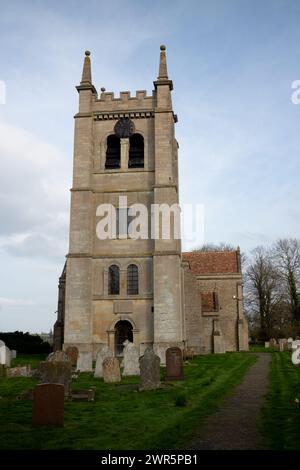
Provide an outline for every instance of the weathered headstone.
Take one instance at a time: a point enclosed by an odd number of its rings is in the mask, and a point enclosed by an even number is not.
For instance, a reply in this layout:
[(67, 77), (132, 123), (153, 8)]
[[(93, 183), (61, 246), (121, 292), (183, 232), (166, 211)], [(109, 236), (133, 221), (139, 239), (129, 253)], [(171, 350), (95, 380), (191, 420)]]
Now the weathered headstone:
[(113, 357), (113, 354), (111, 350), (108, 346), (103, 344), (104, 345), (101, 345), (96, 357), (96, 363), (94, 377), (99, 378), (103, 377), (103, 362), (106, 358)]
[(67, 355), (64, 351), (57, 351), (50, 353), (46, 359), (47, 362), (69, 362), (69, 359)]
[(92, 364), (93, 366), (92, 359), (92, 353), (88, 352), (79, 352), (76, 369), (80, 371), (81, 372), (91, 372), (93, 369)]
[(287, 341), (287, 346), (288, 350), (291, 350), (292, 348), (293, 338), (289, 337)]
[(8, 368), (7, 371), (7, 378), (22, 377), (30, 377), (31, 375), (31, 367), (30, 365), (26, 365), (24, 366), (18, 366), (14, 368)]
[(5, 343), (1, 340), (0, 341), (0, 363), (1, 365), (5, 365), (6, 363), (6, 347)]
[(72, 402), (73, 401), (85, 401), (89, 402), (94, 401), (95, 397), (96, 390), (93, 388), (89, 389), (75, 390), (72, 390), (71, 395)]
[(66, 350), (66, 354), (68, 358), (69, 361), (71, 362), (72, 366), (76, 366), (77, 365), (78, 355), (79, 353), (77, 347), (73, 346), (69, 346)]
[(269, 341), (265, 341), (265, 348), (269, 348), (270, 346), (270, 342)]
[(152, 348), (147, 348), (143, 356), (139, 358), (140, 370), (140, 380), (139, 389), (140, 391), (147, 390), (155, 389), (160, 387), (160, 360), (159, 356), (155, 355), (155, 354)]
[(48, 383), (55, 384), (60, 384), (64, 385), (65, 393), (67, 395), (69, 394), (70, 390), (72, 374), (72, 367), (70, 361), (66, 362), (41, 362), (39, 367), (41, 380), (42, 384)]
[(17, 356), (17, 351), (15, 350), (11, 350), (11, 359), (15, 359)]
[(5, 357), (5, 363), (6, 367), (11, 367), (11, 352), (8, 347), (5, 347), (6, 352), (4, 353), (6, 354)]
[(183, 363), (182, 352), (180, 348), (178, 347), (171, 347), (166, 350), (166, 379), (167, 381), (178, 380), (182, 380), (184, 379), (183, 368)]
[(193, 359), (195, 352), (194, 353), (194, 348), (188, 347), (186, 347), (183, 352), (183, 360), (185, 361), (191, 359)]
[(64, 427), (64, 386), (60, 384), (40, 384), (35, 387), (33, 394), (33, 411), (32, 422), (33, 426), (49, 426)]
[(137, 347), (132, 343), (127, 340), (123, 343), (124, 347), (123, 351), (124, 357), (124, 363), (123, 376), (136, 376), (140, 375), (139, 358), (139, 351)]
[(287, 350), (288, 349), (287, 346), (287, 339), (283, 338), (282, 338), (280, 339), (279, 340), (279, 351), (282, 352)]
[(121, 377), (119, 361), (117, 358), (113, 357), (109, 357), (103, 360), (103, 376), (104, 382), (119, 382), (121, 381)]

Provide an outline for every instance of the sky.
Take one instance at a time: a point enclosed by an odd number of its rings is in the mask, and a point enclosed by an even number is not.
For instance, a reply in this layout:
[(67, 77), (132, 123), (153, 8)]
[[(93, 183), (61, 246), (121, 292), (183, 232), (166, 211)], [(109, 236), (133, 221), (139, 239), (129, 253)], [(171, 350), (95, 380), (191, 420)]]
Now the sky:
[[(180, 204), (204, 204), (204, 242), (227, 242), (247, 252), (256, 246), (272, 244), (278, 237), (298, 237), (300, 228), (299, 139), (300, 106), (292, 103), (292, 81), (300, 79), (300, 4), (298, 0), (162, 0), (58, 1), (0, 1), (0, 220), (0, 331), (50, 331), (56, 318), (58, 276), (62, 270), (68, 248), (69, 205), (72, 182), (73, 118), (78, 109), (78, 95), (75, 87), (80, 82), (85, 49), (91, 50), (93, 82), (99, 92), (102, 86), (118, 95), (119, 91), (146, 89), (150, 95), (157, 76), (160, 44), (166, 44), (169, 76), (174, 82), (173, 106), (179, 120), (176, 126), (176, 137), (179, 143), (180, 175)], [(188, 244), (183, 249), (190, 249), (197, 245)]]

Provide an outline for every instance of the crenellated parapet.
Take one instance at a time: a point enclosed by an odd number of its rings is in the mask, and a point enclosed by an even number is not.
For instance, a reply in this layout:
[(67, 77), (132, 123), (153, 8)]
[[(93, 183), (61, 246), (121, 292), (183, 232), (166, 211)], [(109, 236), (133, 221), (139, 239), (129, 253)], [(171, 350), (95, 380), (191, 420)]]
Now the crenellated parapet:
[[(135, 92), (135, 96), (131, 96), (131, 91), (121, 91), (118, 97), (115, 97), (113, 92), (102, 91), (99, 98), (94, 100), (93, 105), (93, 112), (100, 115), (113, 111), (115, 114), (119, 112), (125, 111), (131, 112), (133, 116), (116, 116), (115, 118), (124, 117), (152, 117), (149, 115), (145, 116), (146, 112), (154, 111), (156, 94), (154, 90), (151, 96), (148, 96), (146, 90), (139, 90)], [(105, 119), (115, 119), (112, 117), (108, 117)], [(136, 116), (133, 113), (136, 112)], [(141, 112), (144, 115), (140, 115)]]

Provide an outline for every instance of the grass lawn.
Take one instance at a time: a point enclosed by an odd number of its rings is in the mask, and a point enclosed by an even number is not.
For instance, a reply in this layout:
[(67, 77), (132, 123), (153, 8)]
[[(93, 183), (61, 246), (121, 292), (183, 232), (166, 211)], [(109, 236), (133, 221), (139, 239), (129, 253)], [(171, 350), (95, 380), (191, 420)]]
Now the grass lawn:
[[(0, 449), (108, 449), (114, 450), (133, 449), (161, 449), (184, 448), (184, 443), (189, 441), (195, 428), (198, 428), (204, 417), (214, 412), (225, 398), (242, 379), (248, 369), (256, 360), (256, 355), (244, 353), (228, 353), (221, 355), (210, 355), (196, 357), (185, 366), (185, 381), (166, 384), (159, 390), (143, 392), (136, 391), (137, 377), (122, 379), (121, 385), (107, 384), (100, 379), (94, 379), (92, 374), (85, 373), (72, 383), (73, 389), (96, 387), (96, 397), (94, 402), (86, 403), (65, 402), (65, 425), (64, 429), (36, 428), (31, 427), (32, 401), (16, 401), (16, 396), (35, 385), (37, 380), (29, 378), (0, 379)], [(33, 366), (42, 358), (24, 358), (25, 363), (31, 362)], [(18, 357), (15, 363), (22, 363), (23, 357)], [(162, 367), (162, 379), (165, 371)]]
[(269, 448), (278, 450), (289, 449), (300, 450), (300, 367), (292, 364), (290, 352), (276, 352), (272, 354), (272, 360), (269, 379), (269, 389), (263, 411), (263, 431)]

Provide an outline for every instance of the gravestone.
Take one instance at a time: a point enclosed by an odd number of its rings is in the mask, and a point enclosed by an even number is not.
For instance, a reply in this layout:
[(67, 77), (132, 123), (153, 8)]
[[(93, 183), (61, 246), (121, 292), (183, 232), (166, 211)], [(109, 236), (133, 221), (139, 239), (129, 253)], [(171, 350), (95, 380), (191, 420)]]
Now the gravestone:
[(8, 347), (5, 347), (5, 364), (7, 368), (11, 367), (11, 352)]
[(288, 349), (287, 346), (287, 339), (283, 338), (282, 338), (280, 339), (279, 340), (279, 351), (282, 352), (287, 350)]
[(143, 356), (139, 359), (140, 369), (140, 380), (139, 389), (140, 391), (147, 390), (155, 389), (160, 387), (160, 360), (159, 356), (155, 355), (153, 349), (148, 347), (145, 352)]
[(6, 365), (6, 347), (5, 343), (1, 340), (0, 341), (0, 364), (5, 365)]
[(124, 356), (123, 361), (124, 359), (124, 363), (123, 376), (136, 376), (140, 375), (139, 360), (139, 351), (137, 347), (132, 343), (127, 340), (123, 343), (124, 347), (123, 352)]
[(64, 351), (57, 351), (50, 353), (46, 359), (47, 362), (69, 362), (69, 359), (67, 355)]
[(93, 370), (92, 363), (92, 353), (88, 352), (79, 352), (77, 363), (76, 370), (79, 370), (81, 372), (90, 372)]
[(183, 368), (183, 363), (182, 352), (180, 348), (178, 347), (171, 347), (166, 350), (166, 379), (167, 381), (178, 380), (182, 380), (184, 379)]
[(191, 359), (193, 359), (195, 352), (194, 353), (194, 348), (188, 347), (186, 347), (183, 352), (183, 360), (185, 361)]
[(289, 337), (291, 338), (288, 338), (287, 342), (287, 346), (288, 350), (291, 350), (292, 348), (293, 338)]
[(94, 377), (98, 378), (102, 378), (103, 376), (103, 362), (106, 358), (113, 357), (113, 354), (111, 350), (107, 345), (103, 344), (100, 348), (97, 354), (96, 361), (96, 363)]
[(48, 383), (49, 384), (61, 384), (64, 386), (65, 394), (68, 395), (70, 391), (71, 382), (72, 374), (72, 367), (70, 361), (66, 362), (41, 362), (39, 368), (41, 380), (42, 384)]
[(15, 359), (17, 356), (17, 351), (15, 350), (11, 350), (11, 359)]
[(269, 341), (265, 341), (265, 348), (269, 348), (270, 346), (270, 342)]
[(271, 348), (276, 348), (277, 346), (277, 342), (275, 338), (271, 338), (269, 341), (269, 344)]
[(60, 384), (40, 384), (35, 387), (33, 394), (33, 411), (32, 422), (33, 426), (47, 426), (64, 427), (64, 386)]
[(26, 365), (24, 366), (18, 366), (14, 368), (8, 368), (7, 371), (7, 378), (22, 377), (30, 377), (31, 375), (31, 367), (30, 365)]
[(73, 346), (69, 346), (66, 350), (66, 354), (68, 358), (68, 359), (71, 363), (72, 366), (76, 367), (77, 365), (78, 355), (79, 353), (77, 347)]
[(121, 381), (121, 377), (119, 361), (117, 358), (111, 357), (109, 357), (103, 360), (103, 376), (104, 382), (111, 382), (109, 383), (115, 382), (119, 382)]

